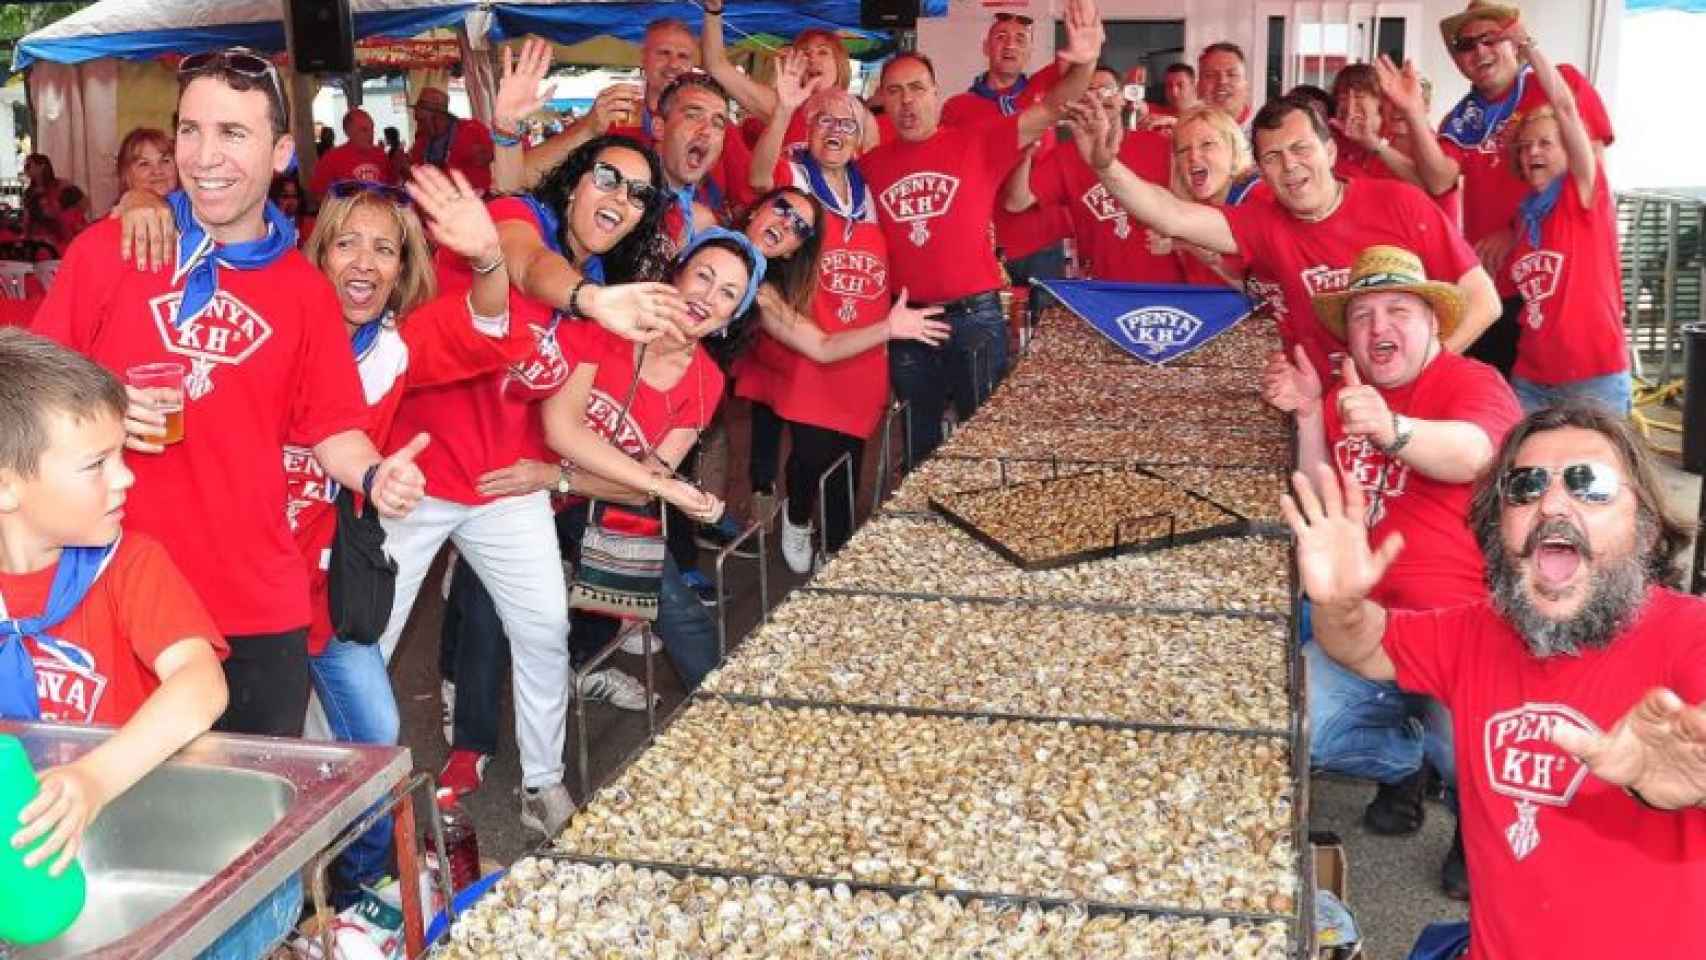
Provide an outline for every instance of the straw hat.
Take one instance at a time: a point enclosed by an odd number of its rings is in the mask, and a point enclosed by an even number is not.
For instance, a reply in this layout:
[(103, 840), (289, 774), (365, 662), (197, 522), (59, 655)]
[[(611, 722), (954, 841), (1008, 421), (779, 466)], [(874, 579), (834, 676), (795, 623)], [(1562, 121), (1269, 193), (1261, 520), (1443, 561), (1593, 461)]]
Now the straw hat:
[(1477, 20), (1491, 20), (1497, 22), (1502, 26), (1506, 26), (1521, 19), (1521, 10), (1515, 3), (1501, 3), (1488, 0), (1471, 0), (1464, 11), (1444, 18), (1440, 23), (1441, 34), (1448, 48), (1452, 45), (1461, 30), (1467, 23)]
[(1313, 307), (1322, 324), (1342, 341), (1346, 339), (1345, 310), (1350, 300), (1360, 295), (1375, 292), (1394, 292), (1411, 293), (1428, 301), (1438, 319), (1440, 339), (1447, 338), (1460, 322), (1463, 303), (1461, 295), (1454, 284), (1428, 280), (1421, 260), (1412, 252), (1397, 246), (1377, 245), (1365, 249), (1357, 258), (1351, 270), (1350, 282), (1346, 289), (1312, 297)]

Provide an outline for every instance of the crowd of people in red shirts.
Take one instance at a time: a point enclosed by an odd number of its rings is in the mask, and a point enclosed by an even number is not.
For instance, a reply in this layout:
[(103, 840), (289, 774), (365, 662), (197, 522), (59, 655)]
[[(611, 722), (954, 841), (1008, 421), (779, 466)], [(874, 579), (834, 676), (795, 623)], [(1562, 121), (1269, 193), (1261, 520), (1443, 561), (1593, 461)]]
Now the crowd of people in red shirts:
[[(896, 54), (868, 101), (849, 93), (849, 57), (835, 34), (810, 30), (782, 52), (769, 85), (734, 69), (723, 47), (720, 3), (706, 3), (702, 37), (680, 20), (653, 22), (642, 45), (642, 82), (603, 89), (584, 118), (541, 143), (522, 136), (552, 63), (541, 40), (505, 53), (490, 125), (452, 114), (443, 90), (422, 91), (412, 150), (377, 144), (370, 116), (352, 109), (306, 185), (294, 178), (288, 100), (269, 61), (240, 48), (183, 60), (176, 131), (136, 130), (119, 155), (126, 192), (114, 215), (79, 229), (32, 330), (1, 335), (0, 484), (0, 652), (24, 650), (36, 692), (15, 709), (54, 721), (121, 723), (125, 745), (53, 772), (21, 835), (63, 862), (101, 806), (202, 729), (393, 744), (400, 724), (387, 670), (433, 559), (447, 542), (457, 554), (442, 638), (447, 787), (476, 791), (496, 746), (505, 671), (513, 686), (524, 825), (554, 835), (576, 809), (564, 780), (565, 717), (576, 698), (648, 710), (649, 690), (599, 655), (611, 644), (660, 645), (689, 690), (717, 663), (716, 590), (697, 570), (697, 541), (728, 543), (723, 491), (692, 480), (728, 472), (724, 398), (752, 404), (749, 479), (759, 520), (776, 513), (785, 563), (801, 574), (850, 536), (854, 510), (843, 485), (818, 480), (848, 459), (853, 473), (891, 398), (905, 401), (908, 469), (986, 399), (1008, 365), (1009, 321), (1000, 296), (1029, 255), (1070, 237), (1084, 275), (1107, 280), (1237, 286), (1262, 305), (1285, 343), (1253, 386), (1296, 424), (1301, 471), (1288, 506), (1308, 598), (1313, 763), (1380, 782), (1364, 822), (1379, 833), (1419, 829), (1428, 783), (1442, 780), (1463, 818), (1441, 882), (1475, 903), (1471, 956), (1572, 955), (1570, 945), (1653, 936), (1648, 956), (1697, 956), (1704, 946), (1684, 906), (1706, 895), (1706, 722), (1702, 606), (1663, 589), (1684, 532), (1665, 515), (1641, 449), (1618, 423), (1630, 405), (1603, 104), (1580, 73), (1547, 57), (1512, 6), (1475, 0), (1440, 29), (1472, 91), (1432, 128), (1425, 80), (1390, 60), (1345, 68), (1326, 103), (1298, 91), (1254, 109), (1243, 51), (1221, 42), (1163, 74), (1166, 104), (1147, 106), (1100, 60), (1104, 31), (1093, 0), (1068, 0), (1052, 64), (1030, 75), (1032, 21), (999, 12), (983, 43), (989, 69), (949, 98), (924, 53)], [(345, 586), (352, 541), (382, 535), (395, 589), (379, 609)], [(352, 891), (384, 869), (389, 835), (381, 824), (339, 861), (339, 884)], [(644, 543), (657, 585), (636, 594), (623, 578), (640, 556), (610, 553), (618, 534)], [(30, 202), (67, 220), (66, 191), (41, 157)], [(1607, 940), (1606, 912), (1648, 919)]]

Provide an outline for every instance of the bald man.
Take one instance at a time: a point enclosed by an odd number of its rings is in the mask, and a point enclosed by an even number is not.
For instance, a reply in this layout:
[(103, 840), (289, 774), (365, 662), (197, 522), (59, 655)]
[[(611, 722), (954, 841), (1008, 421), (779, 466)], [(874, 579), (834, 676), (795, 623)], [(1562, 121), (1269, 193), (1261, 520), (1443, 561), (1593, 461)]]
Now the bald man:
[(316, 200), (322, 200), (326, 191), (332, 184), (348, 180), (393, 184), (395, 180), (385, 151), (376, 145), (374, 135), (374, 122), (366, 111), (356, 108), (345, 113), (342, 125), (347, 141), (323, 154), (316, 163), (309, 189)]

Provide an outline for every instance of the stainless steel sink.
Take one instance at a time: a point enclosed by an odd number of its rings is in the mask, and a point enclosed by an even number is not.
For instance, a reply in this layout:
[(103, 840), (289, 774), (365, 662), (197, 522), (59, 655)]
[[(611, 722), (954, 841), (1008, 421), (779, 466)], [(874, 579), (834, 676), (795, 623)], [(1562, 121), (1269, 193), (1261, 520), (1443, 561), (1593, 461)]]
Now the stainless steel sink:
[[(209, 734), (193, 742), (107, 808), (89, 831), (80, 857), (89, 882), (89, 900), (79, 920), (59, 939), (9, 956), (30, 960), (193, 957), (263, 899), (408, 774), (411, 758), (405, 749)], [(0, 723), (0, 731), (19, 736), (37, 769), (74, 760), (110, 736), (110, 729)]]

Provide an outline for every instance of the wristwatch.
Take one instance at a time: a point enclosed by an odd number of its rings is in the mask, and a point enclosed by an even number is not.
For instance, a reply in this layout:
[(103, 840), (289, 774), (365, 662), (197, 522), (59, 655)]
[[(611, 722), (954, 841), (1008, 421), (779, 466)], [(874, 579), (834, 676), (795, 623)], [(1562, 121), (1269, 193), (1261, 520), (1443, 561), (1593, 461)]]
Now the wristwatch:
[(1415, 427), (1415, 421), (1401, 414), (1394, 413), (1392, 418), (1394, 439), (1390, 444), (1383, 448), (1383, 452), (1388, 455), (1395, 455), (1409, 442), (1413, 435)]
[(567, 459), (559, 462), (559, 475), (555, 485), (557, 494), (567, 496), (571, 491), (571, 484), (570, 480), (571, 474), (570, 463)]

